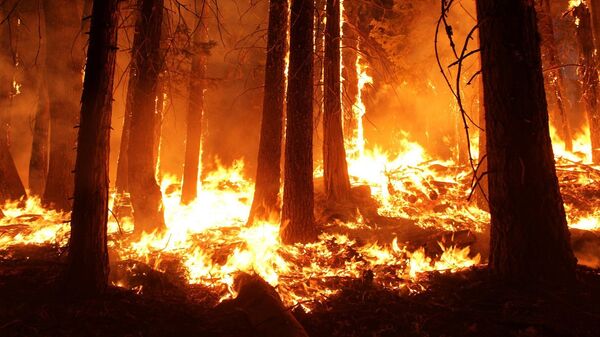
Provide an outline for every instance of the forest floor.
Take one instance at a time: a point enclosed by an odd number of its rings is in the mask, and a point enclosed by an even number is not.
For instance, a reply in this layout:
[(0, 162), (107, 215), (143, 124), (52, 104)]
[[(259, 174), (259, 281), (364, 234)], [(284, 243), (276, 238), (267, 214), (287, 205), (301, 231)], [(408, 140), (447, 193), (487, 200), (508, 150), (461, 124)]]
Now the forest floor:
[[(311, 337), (340, 336), (487, 336), (598, 336), (600, 332), (600, 271), (581, 267), (578, 271), (578, 280), (576, 284), (556, 288), (541, 284), (534, 289), (516, 290), (491, 279), (486, 270), (481, 267), (453, 274), (430, 274), (425, 285), (427, 290), (415, 295), (400, 294), (377, 286), (367, 278), (350, 281), (335, 295), (324, 302), (318, 303), (312, 312), (306, 313), (297, 308), (292, 312)], [(112, 286), (103, 298), (83, 301), (68, 299), (55, 288), (64, 259), (55, 247), (17, 246), (0, 253), (0, 336), (233, 336), (237, 337), (261, 336), (252, 325), (244, 312), (218, 305), (218, 297), (205, 287), (173, 285), (158, 272), (144, 272), (147, 284), (155, 284), (142, 294)]]

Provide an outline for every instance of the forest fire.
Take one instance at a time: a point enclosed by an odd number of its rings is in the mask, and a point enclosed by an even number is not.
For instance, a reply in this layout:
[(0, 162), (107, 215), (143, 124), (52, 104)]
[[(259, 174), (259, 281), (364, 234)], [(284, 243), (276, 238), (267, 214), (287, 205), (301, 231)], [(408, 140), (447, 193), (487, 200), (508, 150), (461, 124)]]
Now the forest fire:
[(321, 0), (218, 1), (190, 0), (7, 0), (0, 4), (0, 204), (0, 336), (264, 336), (268, 337), (375, 336), (596, 336), (600, 298), (600, 70), (597, 50), (600, 43), (600, 1), (442, 0), (438, 2)]

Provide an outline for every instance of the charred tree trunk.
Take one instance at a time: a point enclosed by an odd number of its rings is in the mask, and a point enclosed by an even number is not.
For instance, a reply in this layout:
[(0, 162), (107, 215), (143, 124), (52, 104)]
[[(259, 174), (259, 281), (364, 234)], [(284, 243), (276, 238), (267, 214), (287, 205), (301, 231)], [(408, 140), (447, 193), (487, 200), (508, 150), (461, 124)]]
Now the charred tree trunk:
[(545, 86), (547, 90), (550, 110), (550, 114), (551, 120), (557, 129), (558, 135), (565, 143), (565, 149), (571, 152), (573, 147), (572, 140), (572, 136), (568, 118), (569, 113), (568, 109), (568, 104), (565, 100), (564, 78), (561, 69), (561, 64), (556, 47), (557, 43), (554, 34), (554, 30), (551, 9), (549, 0), (536, 0), (536, 11), (538, 19), (538, 29), (541, 39), (541, 50), (545, 81)]
[(314, 218), (313, 154), (312, 149), (313, 123), (313, 31), (314, 5), (312, 0), (292, 0), (290, 22), (290, 42), (289, 73), (287, 97), (287, 116), (284, 179), (284, 190), (282, 216), (282, 224), (280, 232), (283, 243), (307, 242), (315, 240), (317, 236)]
[(594, 47), (590, 13), (584, 2), (574, 8), (573, 14), (579, 21), (576, 29), (580, 50), (580, 63), (583, 64), (582, 73), (583, 95), (586, 106), (588, 121), (589, 125), (592, 150), (592, 159), (594, 163), (600, 163), (600, 103), (598, 95), (599, 86), (598, 69), (598, 62)]
[(341, 73), (340, 36), (340, 0), (327, 0), (324, 69), (324, 106), (323, 129), (324, 137), (323, 150), (325, 191), (328, 207), (335, 207), (341, 204), (348, 204), (351, 198), (350, 193), (350, 185), (344, 140), (342, 122), (341, 89), (340, 80)]
[[(132, 98), (135, 85), (136, 70), (134, 69), (132, 61), (128, 82), (125, 111), (123, 119), (123, 127), (121, 133), (121, 138), (119, 150), (119, 154), (117, 164), (117, 169), (115, 185), (117, 192), (121, 194), (129, 190), (128, 183), (128, 148), (130, 136), (130, 131), (132, 108)], [(137, 35), (135, 36), (132, 50), (137, 50), (136, 45), (136, 41)], [(135, 51), (131, 54), (135, 55)]]
[(489, 172), (489, 192), (491, 216), (491, 231), (490, 268), (500, 278), (525, 284), (541, 280), (554, 281), (573, 280), (576, 261), (570, 247), (566, 218), (555, 169), (548, 124), (548, 120), (534, 2), (523, 0), (477, 0), (477, 11), (480, 28), (480, 42), (482, 53), (482, 72), (484, 87), (487, 149)]
[(0, 12), (5, 19), (0, 26), (0, 64), (2, 71), (0, 74), (0, 204), (7, 200), (18, 200), (26, 195), (25, 189), (19, 175), (10, 151), (10, 130), (9, 117), (12, 98), (14, 94), (12, 72), (10, 70), (15, 69), (15, 57), (12, 46), (11, 35), (11, 27), (17, 18), (10, 11), (16, 4), (9, 1), (0, 5)]
[(136, 232), (140, 233), (143, 231), (150, 232), (156, 229), (161, 230), (165, 227), (161, 192), (156, 180), (154, 159), (156, 114), (155, 109), (155, 100), (157, 92), (158, 79), (162, 66), (160, 47), (161, 33), (163, 14), (163, 0), (140, 0), (138, 4), (140, 12), (136, 30), (141, 42), (140, 47), (133, 56), (133, 60), (137, 74), (132, 95), (132, 110), (128, 151), (128, 180), (131, 197)]
[(476, 204), (481, 209), (489, 212), (489, 205), (488, 177), (487, 152), (486, 148), (487, 144), (486, 138), (487, 136), (485, 130), (486, 125), (484, 99), (483, 84), (482, 80), (478, 80), (479, 88), (479, 111), (478, 115), (479, 137), (478, 142), (479, 154), (477, 171), (478, 181), (475, 192)]
[(65, 275), (65, 289), (77, 296), (93, 296), (101, 293), (107, 288), (109, 269), (108, 260), (107, 237), (110, 137), (114, 74), (116, 60), (118, 21), (118, 0), (94, 0), (87, 63), (83, 91), (75, 173), (75, 185), (68, 259)]
[(29, 188), (31, 194), (39, 196), (43, 195), (48, 169), (50, 113), (49, 108), (49, 101), (48, 92), (45, 75), (41, 75), (42, 79), (38, 89), (38, 101), (35, 116), (32, 147), (29, 168)]
[(359, 36), (356, 30), (358, 23), (357, 5), (353, 2), (345, 2), (343, 17), (344, 24), (342, 28), (343, 32), (342, 45), (342, 75), (343, 79), (342, 86), (342, 92), (344, 129), (345, 139), (352, 139), (357, 126), (357, 122), (354, 117), (354, 107), (359, 89), (359, 85), (357, 64), (359, 45)]
[(46, 66), (48, 86), (50, 117), (50, 142), (49, 165), (43, 202), (48, 205), (61, 210), (71, 210), (71, 195), (73, 191), (73, 180), (72, 171), (74, 167), (75, 155), (76, 127), (78, 122), (82, 87), (82, 72), (84, 60), (84, 41), (81, 33), (82, 3), (65, 0), (44, 0), (44, 9), (46, 24), (47, 47)]
[(263, 108), (258, 158), (257, 163), (256, 182), (253, 200), (248, 221), (250, 225), (255, 219), (264, 220), (270, 216), (279, 213), (279, 193), (281, 185), (281, 155), (282, 147), (285, 89), (285, 70), (286, 64), (288, 15), (289, 5), (287, 0), (270, 0), (269, 20), (267, 50), (267, 56), (265, 72), (265, 85), (263, 101)]
[(199, 177), (202, 136), (202, 122), (204, 111), (204, 93), (206, 89), (205, 79), (206, 75), (206, 65), (208, 56), (210, 52), (210, 45), (208, 41), (207, 27), (203, 17), (202, 15), (193, 37), (194, 53), (192, 57), (192, 64), (189, 88), (189, 103), (187, 117), (187, 125), (186, 148), (181, 203), (188, 204), (196, 199)]

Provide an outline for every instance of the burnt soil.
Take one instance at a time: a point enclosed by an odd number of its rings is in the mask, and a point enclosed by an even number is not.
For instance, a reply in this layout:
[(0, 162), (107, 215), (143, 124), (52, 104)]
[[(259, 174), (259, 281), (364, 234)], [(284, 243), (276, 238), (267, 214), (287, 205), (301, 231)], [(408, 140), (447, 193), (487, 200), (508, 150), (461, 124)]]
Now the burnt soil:
[[(581, 267), (578, 271), (577, 284), (560, 286), (538, 285), (533, 289), (518, 289), (493, 280), (485, 269), (479, 268), (453, 274), (430, 274), (425, 283), (427, 290), (413, 295), (390, 291), (373, 284), (369, 277), (346, 282), (338, 294), (321, 303), (309, 314), (297, 308), (290, 309), (311, 337), (340, 336), (562, 336), (600, 336), (600, 271)], [(143, 273), (147, 290), (139, 294), (135, 291), (111, 287), (102, 298), (87, 300), (68, 299), (56, 286), (64, 260), (59, 249), (52, 247), (20, 246), (0, 253), (0, 336), (233, 336), (239, 337), (257, 336), (243, 311), (219, 308), (217, 297), (208, 288), (186, 285), (167, 275), (149, 269)]]

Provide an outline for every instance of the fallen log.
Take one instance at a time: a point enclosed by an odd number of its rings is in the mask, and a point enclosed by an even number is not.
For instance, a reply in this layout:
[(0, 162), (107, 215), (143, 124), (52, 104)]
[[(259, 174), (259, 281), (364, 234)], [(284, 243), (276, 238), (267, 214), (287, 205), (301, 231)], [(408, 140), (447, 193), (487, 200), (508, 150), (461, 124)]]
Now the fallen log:
[(256, 331), (256, 335), (266, 337), (308, 337), (308, 335), (302, 326), (284, 305), (274, 288), (257, 275), (251, 275), (244, 273), (240, 273), (235, 277), (234, 284), (234, 290), (238, 292), (238, 296), (234, 299), (225, 301), (219, 305), (220, 309), (232, 309), (242, 311), (245, 315), (252, 326)]

